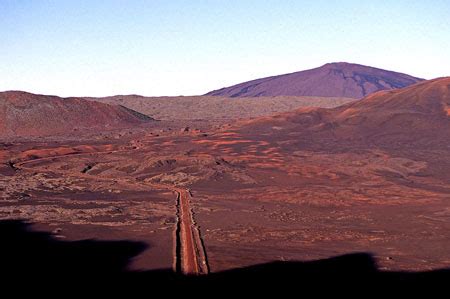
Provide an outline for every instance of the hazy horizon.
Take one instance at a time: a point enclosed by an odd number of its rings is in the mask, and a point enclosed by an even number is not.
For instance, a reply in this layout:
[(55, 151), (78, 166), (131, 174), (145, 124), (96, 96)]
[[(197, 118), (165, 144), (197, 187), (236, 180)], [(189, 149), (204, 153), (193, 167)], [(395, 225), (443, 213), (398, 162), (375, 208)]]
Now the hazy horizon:
[(357, 1), (316, 1), (312, 3), (305, 1), (205, 1), (127, 1), (126, 5), (119, 1), (94, 2), (86, 1), (67, 1), (55, 3), (48, 1), (1, 1), (0, 6), (0, 55), (2, 59), (0, 66), (0, 90), (17, 90), (62, 96), (105, 96), (127, 94), (158, 96), (199, 95), (215, 89), (258, 78), (316, 68), (326, 63), (345, 61), (400, 72), (427, 79), (449, 75), (450, 53), (450, 3), (436, 0), (425, 3), (418, 1), (393, 1), (382, 3), (361, 3)]

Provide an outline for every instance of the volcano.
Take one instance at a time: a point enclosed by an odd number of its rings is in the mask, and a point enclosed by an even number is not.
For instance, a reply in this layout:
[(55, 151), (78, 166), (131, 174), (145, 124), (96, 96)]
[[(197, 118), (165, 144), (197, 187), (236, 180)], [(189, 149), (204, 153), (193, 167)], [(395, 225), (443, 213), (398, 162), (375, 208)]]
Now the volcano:
[(205, 95), (236, 97), (284, 96), (309, 96), (332, 97), (361, 98), (375, 92), (382, 90), (388, 90), (406, 87), (424, 80), (412, 76), (396, 72), (384, 70), (363, 65), (340, 62), (338, 63), (329, 63), (317, 68), (308, 70), (254, 80), (227, 87), (209, 92)]

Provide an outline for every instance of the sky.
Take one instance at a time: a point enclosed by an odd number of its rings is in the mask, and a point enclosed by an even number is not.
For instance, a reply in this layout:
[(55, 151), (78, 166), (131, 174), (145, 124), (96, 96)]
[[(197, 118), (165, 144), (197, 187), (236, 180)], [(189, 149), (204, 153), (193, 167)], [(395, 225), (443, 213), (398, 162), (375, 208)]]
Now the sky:
[(314, 68), (329, 62), (352, 62), (405, 73), (427, 79), (450, 75), (450, 1), (446, 0), (388, 0), (372, 1), (350, 0), (307, 1), (269, 0), (152, 0), (145, 1), (69, 0), (54, 1), (35, 0), (0, 0), (0, 91), (18, 90), (63, 96), (104, 96), (120, 94), (138, 94), (148, 96), (199, 95), (215, 89), (258, 78)]

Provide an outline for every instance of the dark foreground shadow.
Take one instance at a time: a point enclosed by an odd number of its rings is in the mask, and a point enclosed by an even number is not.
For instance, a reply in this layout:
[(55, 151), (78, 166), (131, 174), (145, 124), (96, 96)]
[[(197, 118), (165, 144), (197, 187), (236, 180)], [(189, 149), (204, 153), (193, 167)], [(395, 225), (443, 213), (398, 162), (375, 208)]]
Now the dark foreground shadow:
[(19, 282), (25, 286), (30, 283), (38, 283), (42, 286), (49, 287), (62, 285), (67, 289), (81, 290), (85, 287), (110, 292), (129, 290), (156, 290), (164, 287), (167, 292), (186, 290), (218, 290), (229, 291), (235, 289), (253, 289), (262, 292), (276, 288), (286, 290), (295, 289), (333, 292), (337, 290), (362, 288), (378, 289), (386, 287), (407, 288), (432, 285), (442, 287), (450, 284), (450, 269), (446, 269), (427, 272), (388, 272), (379, 270), (370, 254), (362, 253), (350, 254), (322, 260), (306, 262), (276, 262), (216, 273), (200, 277), (187, 277), (173, 273), (170, 269), (140, 272), (126, 270), (130, 261), (148, 247), (143, 243), (127, 241), (63, 241), (56, 239), (49, 233), (32, 231), (29, 224), (21, 221), (0, 221), (0, 274), (2, 278), (0, 284), (6, 285), (11, 282)]

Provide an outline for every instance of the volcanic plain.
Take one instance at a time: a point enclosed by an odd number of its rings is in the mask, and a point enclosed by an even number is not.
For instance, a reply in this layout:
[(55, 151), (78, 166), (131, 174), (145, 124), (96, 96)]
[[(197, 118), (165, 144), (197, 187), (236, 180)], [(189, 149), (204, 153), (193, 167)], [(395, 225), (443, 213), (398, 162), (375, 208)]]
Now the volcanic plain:
[(302, 108), (273, 115), (252, 115), (252, 119), (217, 122), (204, 118), (156, 120), (117, 106), (98, 104), (97, 111), (105, 109), (115, 125), (99, 130), (94, 122), (92, 128), (64, 131), (41, 138), (36, 137), (37, 131), (17, 137), (5, 135), (0, 144), (0, 219), (5, 220), (21, 220), (30, 223), (33, 230), (48, 232), (60, 242), (88, 240), (129, 240), (146, 244), (145, 250), (136, 254), (127, 266), (129, 270), (169, 269), (187, 274), (207, 274), (278, 261), (315, 261), (358, 252), (370, 253), (381, 271), (430, 271), (450, 267), (450, 220), (450, 138), (450, 79), (443, 78), (423, 82), (401, 89), (374, 93), (361, 100), (320, 108)]

